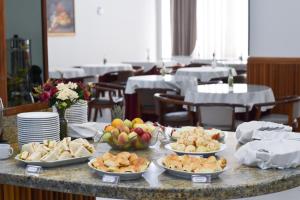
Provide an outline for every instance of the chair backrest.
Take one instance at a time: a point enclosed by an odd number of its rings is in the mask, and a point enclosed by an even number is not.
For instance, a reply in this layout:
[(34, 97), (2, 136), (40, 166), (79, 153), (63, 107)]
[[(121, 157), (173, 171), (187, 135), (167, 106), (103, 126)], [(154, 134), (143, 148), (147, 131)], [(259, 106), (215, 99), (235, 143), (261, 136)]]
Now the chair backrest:
[[(157, 93), (153, 95), (156, 102), (155, 106), (155, 110), (158, 117), (159, 115), (159, 122), (162, 124), (164, 124), (162, 116), (169, 111), (170, 105), (174, 106), (171, 108), (175, 109), (174, 108), (177, 110), (172, 110), (172, 112), (182, 110), (183, 108), (183, 106), (187, 106), (187, 110), (190, 111), (194, 105), (193, 103), (187, 102), (184, 101), (184, 97), (183, 96), (170, 94), (164, 93)], [(192, 122), (193, 120), (193, 115), (190, 115), (191, 119)]]
[(171, 92), (176, 93), (176, 91), (172, 89), (150, 88), (140, 88), (135, 90), (137, 95), (138, 115), (145, 113), (148, 114), (155, 114), (155, 105), (154, 94), (157, 93), (164, 93)]
[(143, 75), (160, 75), (160, 70), (156, 67), (158, 66), (153, 66), (151, 69), (143, 73)]
[(101, 76), (99, 76), (99, 82), (110, 82), (114, 83), (123, 84), (127, 82), (128, 78), (134, 75), (134, 71), (132, 70), (127, 70), (123, 71), (119, 71), (109, 72)]
[(240, 107), (245, 108), (246, 114), (247, 116), (248, 114), (248, 107), (238, 104), (213, 103), (203, 103), (201, 104), (197, 104), (197, 115), (199, 124), (206, 128), (217, 128), (223, 130), (234, 130), (235, 128), (235, 109), (236, 107)]
[(205, 65), (207, 65), (207, 63), (191, 63), (187, 65), (184, 66), (186, 67), (190, 67), (188, 68), (193, 67), (201, 67)]

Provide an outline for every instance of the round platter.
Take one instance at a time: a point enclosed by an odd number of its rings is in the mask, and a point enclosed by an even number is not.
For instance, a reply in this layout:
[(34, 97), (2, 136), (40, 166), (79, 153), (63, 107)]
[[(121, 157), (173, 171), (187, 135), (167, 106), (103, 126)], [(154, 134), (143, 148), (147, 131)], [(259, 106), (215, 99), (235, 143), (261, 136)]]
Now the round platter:
[(156, 165), (157, 165), (162, 168), (163, 168), (171, 175), (182, 178), (187, 179), (192, 179), (190, 178), (194, 175), (203, 176), (211, 176), (211, 178), (216, 178), (222, 173), (227, 170), (227, 167), (221, 171), (219, 171), (211, 173), (195, 173), (182, 171), (170, 169), (165, 166), (164, 167), (163, 161), (162, 163), (163, 158), (161, 158), (155, 161)]
[[(144, 171), (143, 172), (135, 173), (122, 173), (108, 172), (102, 171), (93, 167), (92, 164), (96, 159), (93, 159), (89, 161), (88, 166), (93, 170), (100, 176), (107, 175), (115, 176), (119, 176), (120, 178), (120, 180), (133, 180), (141, 178), (143, 174), (144, 173), (146, 172), (148, 168)], [(149, 161), (148, 167), (149, 167), (150, 163)]]
[(165, 147), (167, 149), (174, 152), (179, 155), (191, 155), (206, 156), (215, 155), (217, 153), (224, 151), (226, 149), (226, 145), (224, 144), (219, 144), (221, 145), (219, 150), (215, 151), (207, 152), (185, 152), (179, 151), (172, 149), (171, 145), (170, 144), (166, 144)]

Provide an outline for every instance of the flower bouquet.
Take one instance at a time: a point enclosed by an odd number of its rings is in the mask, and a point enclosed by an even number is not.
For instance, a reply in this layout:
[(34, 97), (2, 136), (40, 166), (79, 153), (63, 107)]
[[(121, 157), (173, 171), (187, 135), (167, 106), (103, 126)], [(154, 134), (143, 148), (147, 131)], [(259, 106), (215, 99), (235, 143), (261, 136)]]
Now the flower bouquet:
[(89, 100), (91, 95), (91, 88), (93, 87), (92, 83), (87, 85), (80, 82), (78, 83), (71, 82), (65, 83), (60, 80), (55, 81), (49, 80), (42, 85), (34, 88), (34, 96), (40, 100), (38, 101), (45, 102), (49, 102), (49, 106), (55, 106), (58, 112), (60, 120), (60, 137), (62, 138), (66, 137), (67, 133), (67, 121), (65, 118), (65, 112), (67, 108), (81, 100)]

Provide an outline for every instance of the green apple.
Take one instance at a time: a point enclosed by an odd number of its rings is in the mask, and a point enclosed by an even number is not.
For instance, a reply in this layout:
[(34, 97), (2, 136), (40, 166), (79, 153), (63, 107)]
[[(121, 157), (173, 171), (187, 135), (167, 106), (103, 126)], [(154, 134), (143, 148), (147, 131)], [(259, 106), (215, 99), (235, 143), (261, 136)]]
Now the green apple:
[(113, 135), (109, 132), (105, 132), (102, 137), (102, 140), (105, 142), (109, 142), (112, 136)]
[(137, 139), (137, 133), (133, 131), (128, 135), (129, 140), (132, 141), (136, 139)]
[(128, 128), (132, 128), (133, 125), (131, 121), (127, 119), (123, 121), (125, 122), (124, 123)]

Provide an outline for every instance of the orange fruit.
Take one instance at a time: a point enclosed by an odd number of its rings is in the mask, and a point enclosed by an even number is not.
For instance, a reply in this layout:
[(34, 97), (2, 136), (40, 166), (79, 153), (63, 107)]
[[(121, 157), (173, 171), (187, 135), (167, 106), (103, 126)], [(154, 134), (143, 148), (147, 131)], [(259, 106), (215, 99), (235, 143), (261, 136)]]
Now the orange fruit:
[(115, 128), (113, 126), (109, 125), (105, 127), (104, 131), (106, 132), (110, 132)]
[(112, 126), (116, 128), (124, 125), (123, 121), (121, 119), (117, 118), (113, 120), (111, 124)]
[(132, 121), (133, 124), (142, 124), (145, 122), (140, 118), (134, 118)]

